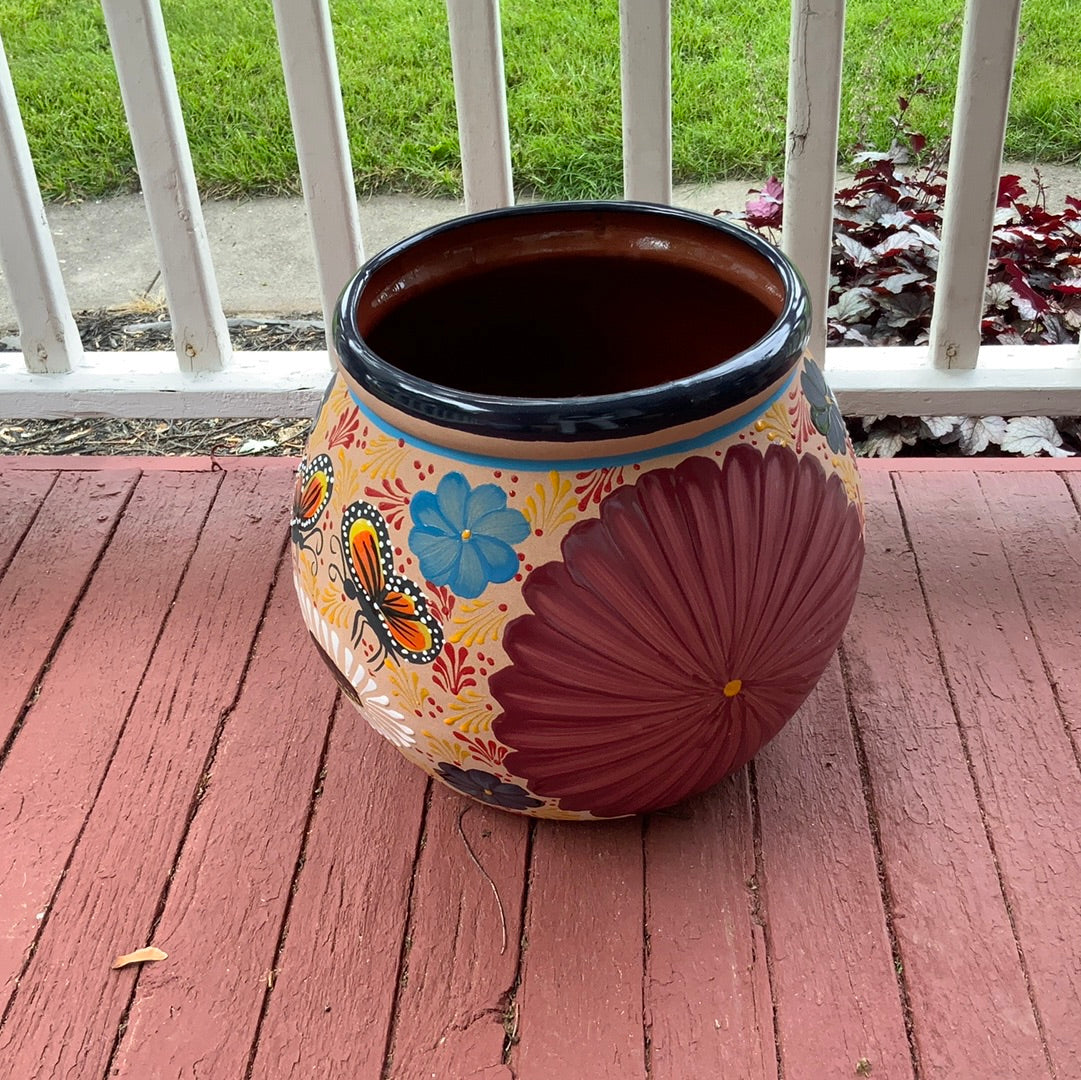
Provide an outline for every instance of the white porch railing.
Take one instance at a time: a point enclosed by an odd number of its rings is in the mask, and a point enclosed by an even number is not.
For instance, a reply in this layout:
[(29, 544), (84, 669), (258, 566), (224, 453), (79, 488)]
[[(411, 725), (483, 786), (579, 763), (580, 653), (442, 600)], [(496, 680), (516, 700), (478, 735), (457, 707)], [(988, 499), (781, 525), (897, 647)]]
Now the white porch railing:
[[(0, 353), (0, 416), (299, 416), (313, 411), (328, 377), (328, 353), (232, 353), (222, 313), (158, 0), (102, 0), (174, 332), (175, 353), (83, 353), (72, 318), (3, 49), (0, 42), (0, 258), (19, 322), (23, 357)], [(844, 410), (858, 414), (1081, 414), (1081, 354), (1076, 346), (979, 346), (979, 328), (1017, 35), (1021, 0), (967, 0), (940, 264), (929, 346), (906, 348), (824, 348), (843, 41), (844, 0), (792, 0), (784, 245), (807, 279), (816, 310), (812, 350), (822, 356)], [(325, 315), (363, 254), (327, 0), (274, 0), (274, 10)], [(498, 0), (447, 0), (467, 209), (472, 212), (513, 202)], [(620, 0), (625, 195), (663, 203), (671, 200), (670, 0)]]

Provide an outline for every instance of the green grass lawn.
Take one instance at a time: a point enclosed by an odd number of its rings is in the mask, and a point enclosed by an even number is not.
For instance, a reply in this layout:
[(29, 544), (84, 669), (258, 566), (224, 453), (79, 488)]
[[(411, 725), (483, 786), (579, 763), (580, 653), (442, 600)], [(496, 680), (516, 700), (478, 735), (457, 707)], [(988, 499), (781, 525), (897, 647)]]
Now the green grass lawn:
[[(503, 0), (502, 13), (513, 157), (518, 188), (553, 198), (619, 195), (621, 183), (617, 0)], [(332, 10), (356, 178), (360, 190), (447, 193), (461, 189), (444, 0), (332, 0)], [(299, 188), (270, 0), (165, 0), (164, 9), (195, 165), (203, 191), (211, 196), (293, 191)], [(740, 176), (757, 180), (779, 169), (784, 148), (788, 0), (673, 0), (674, 165), (677, 182)], [(67, 199), (133, 188), (138, 180), (98, 0), (0, 0), (0, 27), (45, 196)], [(910, 93), (918, 72), (927, 91), (914, 99), (907, 121), (936, 142), (948, 133), (960, 37), (961, 0), (849, 0), (841, 145), (888, 145), (898, 95)], [(1061, 161), (1081, 158), (1081, 0), (1025, 0), (1007, 148), (1008, 157)]]

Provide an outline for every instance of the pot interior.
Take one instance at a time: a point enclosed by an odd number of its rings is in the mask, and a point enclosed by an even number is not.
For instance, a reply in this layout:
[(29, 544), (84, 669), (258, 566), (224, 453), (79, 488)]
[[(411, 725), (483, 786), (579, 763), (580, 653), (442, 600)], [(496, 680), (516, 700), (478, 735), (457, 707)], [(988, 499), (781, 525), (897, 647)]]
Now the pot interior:
[(418, 379), (473, 394), (546, 399), (619, 394), (685, 379), (714, 368), (755, 345), (780, 318), (787, 296), (776, 266), (733, 227), (689, 216), (644, 209), (611, 211), (595, 205), (591, 208), (552, 208), (546, 213), (508, 213), (470, 219), (401, 244), (378, 262), (355, 301), (355, 325), (366, 346), (386, 363)]

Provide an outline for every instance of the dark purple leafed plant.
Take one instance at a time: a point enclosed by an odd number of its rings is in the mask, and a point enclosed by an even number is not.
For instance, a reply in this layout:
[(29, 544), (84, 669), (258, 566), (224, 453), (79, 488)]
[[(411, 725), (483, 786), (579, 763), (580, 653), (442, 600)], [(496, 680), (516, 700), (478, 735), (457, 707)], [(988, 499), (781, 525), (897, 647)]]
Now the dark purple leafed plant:
[[(859, 168), (851, 184), (837, 192), (827, 324), (829, 345), (919, 345), (927, 343), (938, 264), (946, 179), (944, 154), (933, 154), (918, 162), (927, 142), (922, 135), (903, 130), (907, 101), (901, 98), (895, 143), (885, 152), (862, 151), (852, 158)], [(1081, 199), (1067, 196), (1061, 212), (1051, 212), (1037, 172), (1033, 198), (1015, 174), (1000, 178), (981, 335), (984, 344), (1055, 344), (1076, 341), (1081, 324)], [(853, 437), (866, 453), (892, 454), (921, 440), (959, 442), (964, 453), (979, 452), (991, 444), (1024, 452), (1063, 452), (1055, 425), (1045, 418), (985, 418), (991, 422), (948, 418), (865, 418), (863, 435), (854, 429)], [(785, 209), (782, 183), (773, 177), (759, 190), (753, 190), (741, 219), (754, 230), (776, 240)], [(1077, 424), (1063, 420), (1058, 429), (1072, 435)], [(975, 423), (978, 437), (970, 438), (965, 431)]]

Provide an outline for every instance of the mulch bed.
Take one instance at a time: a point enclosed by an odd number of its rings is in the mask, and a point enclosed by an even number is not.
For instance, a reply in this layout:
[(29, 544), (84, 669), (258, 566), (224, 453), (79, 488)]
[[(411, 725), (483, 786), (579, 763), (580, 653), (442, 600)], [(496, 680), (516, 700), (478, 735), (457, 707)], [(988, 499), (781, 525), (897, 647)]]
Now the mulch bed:
[[(215, 455), (301, 456), (311, 418), (233, 419), (222, 418), (142, 419), (104, 417), (67, 419), (0, 419), (0, 454), (102, 455)], [(149, 305), (77, 313), (75, 318), (86, 351), (151, 351), (171, 349), (171, 328), (165, 311)], [(283, 351), (318, 349), (326, 346), (322, 313), (304, 313), (286, 317), (248, 317), (228, 319), (231, 341), (236, 350)], [(19, 351), (16, 331), (0, 331), (0, 351)]]

